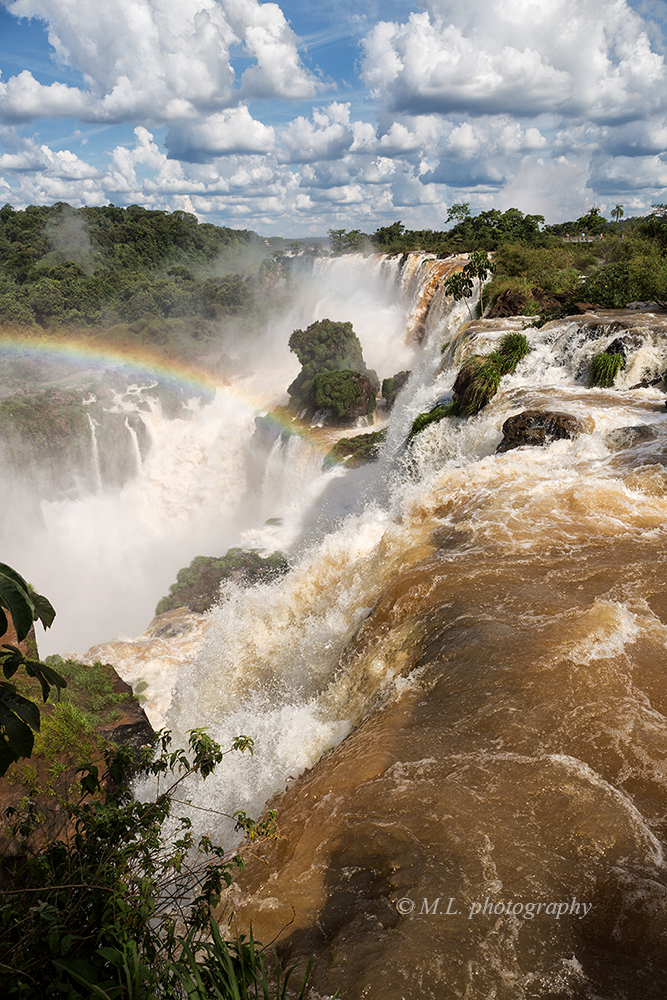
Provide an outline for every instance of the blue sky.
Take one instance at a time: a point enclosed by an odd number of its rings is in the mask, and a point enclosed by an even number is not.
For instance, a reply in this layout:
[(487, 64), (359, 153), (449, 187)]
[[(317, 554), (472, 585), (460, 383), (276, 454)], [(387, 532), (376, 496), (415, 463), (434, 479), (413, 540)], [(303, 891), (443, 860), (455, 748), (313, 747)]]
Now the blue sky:
[(200, 220), (284, 236), (324, 235), (328, 228), (358, 228), (368, 232), (399, 219), (412, 228), (443, 228), (450, 204), (469, 201), (473, 211), (514, 206), (555, 222), (580, 216), (594, 203), (607, 213), (619, 202), (627, 215), (642, 214), (655, 202), (667, 202), (667, 6), (664, 0), (377, 0), (284, 0), (281, 4), (244, 0), (118, 0), (111, 6), (96, 0), (0, 0), (0, 204), (129, 205), (196, 212)]

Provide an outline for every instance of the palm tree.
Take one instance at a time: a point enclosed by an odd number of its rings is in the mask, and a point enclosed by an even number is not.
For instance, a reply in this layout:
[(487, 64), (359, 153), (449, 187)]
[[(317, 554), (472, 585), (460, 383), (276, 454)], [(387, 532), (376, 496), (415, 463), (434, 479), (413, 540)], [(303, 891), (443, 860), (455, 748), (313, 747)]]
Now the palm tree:
[(617, 204), (611, 211), (610, 213), (617, 223), (619, 222), (620, 218), (622, 218), (624, 214), (623, 204)]

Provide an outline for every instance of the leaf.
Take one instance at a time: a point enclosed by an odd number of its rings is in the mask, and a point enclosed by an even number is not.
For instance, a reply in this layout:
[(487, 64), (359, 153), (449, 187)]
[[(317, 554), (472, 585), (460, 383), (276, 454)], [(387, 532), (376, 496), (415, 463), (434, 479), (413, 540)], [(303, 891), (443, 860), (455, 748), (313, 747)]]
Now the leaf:
[(66, 680), (58, 673), (39, 661), (31, 661), (25, 661), (26, 672), (37, 679), (41, 685), (43, 700), (46, 701), (49, 695), (51, 685), (55, 686), (58, 690), (58, 696), (60, 689), (67, 686)]
[(50, 627), (55, 617), (56, 613), (49, 601), (43, 596), (33, 592), (32, 596), (35, 612), (35, 620), (39, 619), (45, 629)]
[(12, 763), (13, 763), (18, 759), (18, 755), (14, 753), (5, 735), (0, 731), (0, 776), (4, 775)]
[(19, 643), (25, 638), (29, 631), (33, 621), (34, 613), (34, 606), (30, 597), (28, 585), (20, 576), (4, 564), (0, 563), (0, 604), (10, 612)]
[(9, 691), (0, 691), (0, 707), (4, 704), (8, 709), (30, 726), (34, 731), (40, 731), (40, 715), (39, 710), (35, 704), (17, 693)]
[(32, 751), (34, 743), (34, 738), (31, 728), (9, 709), (3, 696), (0, 700), (0, 725), (4, 728), (6, 737), (13, 753), (21, 757), (29, 757)]

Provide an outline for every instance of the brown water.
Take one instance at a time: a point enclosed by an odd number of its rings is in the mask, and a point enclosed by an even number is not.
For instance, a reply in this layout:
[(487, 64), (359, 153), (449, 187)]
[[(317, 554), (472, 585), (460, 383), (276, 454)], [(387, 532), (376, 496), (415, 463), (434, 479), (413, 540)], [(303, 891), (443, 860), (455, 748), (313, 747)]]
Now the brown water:
[[(396, 542), (371, 611), (343, 648), (320, 703), (329, 713), (347, 704), (355, 731), (275, 801), (283, 837), (268, 853), (268, 864), (250, 864), (228, 907), (265, 942), (277, 935), (289, 960), (316, 956), (312, 996), (393, 1000), (425, 998), (663, 998), (667, 959), (667, 599), (664, 586), (667, 450), (663, 395), (655, 390), (588, 390), (572, 378), (558, 382), (553, 364), (542, 383), (517, 378), (482, 416), (457, 429), (436, 426), (419, 448), (420, 487), (405, 495), (399, 517), (402, 556)], [(590, 432), (578, 441), (494, 455), (502, 421), (512, 411), (553, 404), (587, 419)], [(647, 444), (610, 454), (601, 437), (612, 426), (651, 424), (658, 437)], [(577, 349), (567, 349), (574, 365), (578, 351), (600, 349), (600, 334), (585, 326)], [(659, 351), (660, 323), (649, 351)], [(487, 324), (478, 336), (496, 336)]]

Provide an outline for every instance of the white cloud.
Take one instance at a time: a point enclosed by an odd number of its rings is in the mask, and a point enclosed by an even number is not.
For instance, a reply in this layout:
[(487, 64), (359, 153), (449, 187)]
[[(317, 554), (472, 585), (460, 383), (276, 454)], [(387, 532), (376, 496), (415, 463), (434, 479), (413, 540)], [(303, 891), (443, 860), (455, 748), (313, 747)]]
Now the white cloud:
[(552, 112), (609, 121), (641, 117), (665, 106), (667, 76), (663, 55), (653, 51), (642, 20), (624, 0), (518, 0), (500, 5), (494, 0), (425, 0), (425, 12), (411, 14), (407, 23), (381, 22), (364, 39), (363, 77), (386, 107), (409, 113), (511, 114), (517, 118)]
[(191, 162), (203, 162), (209, 159), (234, 153), (266, 153), (273, 149), (275, 136), (273, 129), (252, 118), (247, 108), (243, 106), (224, 111), (197, 122), (181, 122), (172, 124), (166, 138), (165, 145), (171, 158)]
[(37, 118), (73, 117), (86, 114), (89, 104), (87, 96), (79, 90), (60, 83), (54, 83), (48, 86), (43, 85), (36, 81), (30, 72), (26, 70), (4, 82), (0, 81), (0, 123), (11, 124), (24, 123)]
[(619, 156), (596, 162), (591, 173), (590, 183), (595, 190), (603, 194), (651, 189), (658, 190), (667, 188), (667, 163), (659, 156), (631, 157)]
[(341, 156), (350, 149), (354, 141), (354, 132), (350, 125), (350, 104), (333, 103), (326, 108), (313, 109), (312, 120), (299, 116), (280, 132), (279, 138), (281, 149), (278, 155), (281, 162), (294, 163), (304, 163), (337, 158)]
[[(85, 92), (55, 84), (50, 87), (35, 86), (21, 74), (4, 85), (31, 95), (21, 120), (55, 114), (76, 114), (84, 120), (124, 121), (141, 114), (148, 121), (168, 121), (191, 118), (256, 98), (296, 99), (314, 96), (319, 84), (303, 65), (297, 52), (297, 40), (278, 5), (250, 0), (118, 0), (112, 5), (93, 0), (14, 0), (7, 8), (15, 16), (39, 18), (49, 23), (49, 39), (61, 61), (81, 71), (86, 85)], [(253, 61), (237, 83), (231, 61), (231, 49), (241, 46)]]

